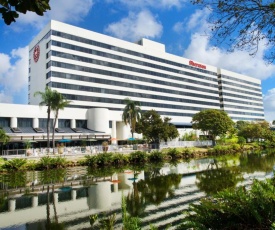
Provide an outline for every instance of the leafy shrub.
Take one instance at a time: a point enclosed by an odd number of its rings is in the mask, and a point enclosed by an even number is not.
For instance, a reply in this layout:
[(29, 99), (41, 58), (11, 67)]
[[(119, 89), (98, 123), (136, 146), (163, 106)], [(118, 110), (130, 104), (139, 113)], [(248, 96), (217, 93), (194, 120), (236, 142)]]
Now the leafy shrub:
[(125, 154), (119, 153), (114, 153), (112, 156), (112, 160), (113, 164), (119, 165), (120, 164), (124, 164), (128, 163), (128, 159)]
[(112, 164), (112, 153), (105, 152), (103, 153), (97, 154), (95, 157), (95, 163), (99, 166), (103, 166)]
[(244, 137), (240, 136), (238, 138), (238, 142), (237, 142), (242, 148), (246, 143), (246, 139)]
[(48, 157), (50, 156), (44, 156), (46, 157), (42, 157), (38, 163), (39, 167), (40, 168), (49, 170), (47, 169), (50, 169), (52, 166), (52, 158)]
[(24, 169), (25, 163), (26, 165), (27, 161), (28, 160), (20, 158), (16, 158), (11, 160), (5, 161), (5, 162), (3, 166), (4, 169), (11, 170), (15, 170), (15, 171)]
[(190, 155), (192, 152), (190, 148), (184, 148), (182, 152), (182, 155), (185, 156)]
[(137, 151), (130, 153), (128, 157), (129, 162), (132, 163), (137, 163), (146, 162), (147, 160), (147, 153), (143, 151)]
[(232, 144), (231, 148), (236, 151), (240, 150), (240, 148), (241, 148), (239, 144)]
[(227, 189), (211, 197), (204, 198), (200, 200), (200, 203), (190, 205), (183, 220), (183, 224), (177, 229), (237, 229), (273, 229), (272, 227), (275, 220), (274, 209), (275, 211), (275, 198), (274, 194), (275, 190), (274, 183), (270, 178), (265, 181), (254, 180), (250, 188), (248, 189), (243, 186), (239, 187), (234, 190)]
[(52, 158), (52, 167), (55, 168), (62, 168), (66, 167), (67, 163), (67, 162), (66, 158), (60, 157), (61, 156), (54, 158)]
[(166, 154), (168, 156), (173, 160), (181, 158), (181, 155), (179, 151), (175, 148), (171, 149), (170, 148)]
[(94, 166), (96, 165), (97, 160), (96, 155), (89, 155), (84, 157), (86, 158), (85, 161), (84, 160), (83, 165)]
[(158, 151), (154, 151), (149, 154), (148, 158), (150, 162), (156, 162), (163, 161), (164, 159), (164, 154), (162, 152)]

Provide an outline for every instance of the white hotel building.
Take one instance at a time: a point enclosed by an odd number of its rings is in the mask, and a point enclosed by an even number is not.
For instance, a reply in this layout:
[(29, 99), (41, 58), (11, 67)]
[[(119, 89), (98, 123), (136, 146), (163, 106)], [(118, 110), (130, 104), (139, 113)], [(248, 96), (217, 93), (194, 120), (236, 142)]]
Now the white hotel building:
[[(127, 139), (130, 135), (129, 128), (124, 125), (121, 117), (125, 98), (140, 102), (143, 111), (154, 109), (161, 115), (171, 117), (174, 124), (178, 127), (186, 128), (191, 126), (192, 116), (202, 110), (211, 108), (225, 110), (233, 120), (264, 120), (264, 115), (260, 80), (177, 56), (165, 52), (165, 45), (146, 39), (142, 39), (136, 43), (132, 43), (77, 27), (55, 21), (51, 21), (33, 40), (29, 46), (29, 79), (28, 100), (30, 105), (14, 105), (0, 104), (0, 126), (5, 127), (6, 132), (10, 128), (22, 128), (26, 126), (36, 130), (40, 128), (45, 129), (46, 109), (38, 106), (41, 99), (33, 96), (36, 91), (44, 91), (46, 86), (56, 90), (63, 94), (72, 103), (64, 111), (60, 111), (58, 127), (62, 133), (57, 133), (57, 137), (63, 138), (66, 133), (77, 137), (82, 129), (82, 133), (108, 135), (120, 140)], [(34, 131), (32, 137), (42, 134)], [(11, 136), (17, 134), (10, 131)], [(22, 138), (23, 132), (18, 134)]]

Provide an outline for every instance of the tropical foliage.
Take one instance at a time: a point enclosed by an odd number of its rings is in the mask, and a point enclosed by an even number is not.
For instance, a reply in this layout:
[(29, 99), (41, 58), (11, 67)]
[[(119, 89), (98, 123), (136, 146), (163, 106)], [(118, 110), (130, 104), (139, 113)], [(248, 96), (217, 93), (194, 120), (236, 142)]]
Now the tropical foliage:
[(228, 115), (227, 113), (221, 110), (211, 109), (207, 109), (195, 114), (192, 119), (192, 125), (194, 129), (198, 129), (204, 132), (206, 134), (204, 135), (209, 135), (215, 146), (215, 141), (217, 136), (222, 135), (224, 135), (230, 131), (232, 131), (234, 126), (234, 123)]
[(160, 115), (154, 110), (150, 110), (143, 113), (140, 120), (137, 124), (136, 129), (138, 133), (142, 133), (143, 134), (143, 138), (147, 140), (150, 143), (155, 143), (157, 144), (161, 142), (159, 141), (168, 141), (169, 139), (173, 139), (179, 136), (178, 130), (177, 130), (175, 126), (170, 123), (171, 119), (172, 118), (165, 117), (162, 119)]
[(34, 93), (34, 97), (35, 96), (39, 95), (41, 98), (41, 102), (38, 104), (41, 106), (47, 106), (47, 147), (50, 148), (50, 116), (52, 111), (54, 111), (55, 115), (53, 127), (53, 133), (52, 137), (53, 141), (53, 148), (54, 146), (54, 136), (56, 123), (58, 118), (59, 110), (61, 110), (71, 102), (67, 100), (63, 97), (64, 96), (55, 90), (51, 90), (51, 88), (47, 87), (46, 86), (45, 92), (38, 91)]
[(9, 143), (10, 138), (3, 129), (0, 128), (0, 142), (3, 142), (1, 143), (6, 144), (8, 141)]
[(268, 179), (265, 181), (260, 181), (254, 180), (250, 188), (247, 188), (243, 186), (235, 188), (234, 190), (230, 189), (224, 190), (213, 196), (201, 199), (199, 203), (191, 204), (188, 209), (183, 220), (183, 224), (178, 229), (233, 229), (247, 230), (250, 229), (273, 229), (275, 226), (275, 217), (274, 213), (275, 207), (275, 185), (273, 179)]
[(61, 93), (58, 92), (54, 90), (53, 92), (52, 103), (52, 111), (54, 111), (54, 117), (53, 132), (52, 137), (53, 147), (54, 150), (55, 146), (55, 141), (54, 137), (55, 133), (55, 128), (58, 120), (59, 110), (63, 110), (66, 106), (70, 104), (70, 101), (66, 100)]
[(136, 127), (136, 123), (140, 120), (141, 116), (140, 102), (136, 101), (132, 101), (131, 99), (127, 98), (124, 101), (124, 102), (126, 105), (123, 111), (122, 118), (122, 119), (127, 126), (129, 124), (132, 136), (132, 138), (134, 137), (133, 135), (135, 131)]

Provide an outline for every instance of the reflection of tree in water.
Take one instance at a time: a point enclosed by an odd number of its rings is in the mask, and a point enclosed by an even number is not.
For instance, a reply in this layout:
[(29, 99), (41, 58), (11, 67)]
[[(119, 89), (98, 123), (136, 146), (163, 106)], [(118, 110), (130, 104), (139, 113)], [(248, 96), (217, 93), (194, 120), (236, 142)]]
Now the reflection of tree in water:
[(225, 189), (230, 188), (234, 188), (238, 182), (243, 181), (243, 178), (241, 172), (238, 168), (234, 167), (230, 168), (225, 168), (213, 169), (209, 170), (199, 173), (196, 174), (196, 184), (199, 189), (203, 191), (208, 195), (214, 194)]
[(56, 205), (54, 195), (54, 185), (52, 185), (52, 198), (54, 213), (54, 221), (51, 221), (50, 214), (50, 187), (48, 184), (47, 189), (47, 200), (46, 211), (47, 217), (45, 226), (46, 228), (46, 230), (61, 230), (65, 229), (64, 223), (59, 223), (58, 218), (56, 207)]
[(259, 172), (271, 172), (273, 171), (273, 167), (275, 164), (275, 154), (273, 153), (264, 155), (256, 154), (243, 154), (240, 158), (240, 168), (242, 172), (250, 173)]
[(65, 179), (67, 174), (66, 169), (52, 169), (50, 170), (45, 170), (40, 173), (40, 177), (39, 179), (42, 184), (59, 183), (64, 182)]
[(144, 195), (140, 192), (139, 193), (137, 182), (134, 181), (133, 183), (133, 187), (132, 191), (129, 192), (126, 198), (126, 208), (128, 212), (131, 216), (136, 217), (141, 216), (144, 212), (146, 207), (146, 203)]
[(0, 177), (0, 182), (2, 183), (2, 187), (8, 189), (8, 188), (25, 187), (27, 182), (27, 179), (26, 172), (19, 171), (21, 172), (14, 172), (6, 174), (2, 174)]
[(138, 189), (142, 194), (145, 197), (146, 203), (151, 203), (157, 205), (158, 205), (166, 198), (175, 196), (174, 195), (174, 189), (177, 188), (181, 180), (182, 176), (183, 175), (177, 174), (169, 174), (171, 175), (156, 176), (158, 177), (149, 178), (145, 178), (145, 180), (142, 180), (137, 183)]

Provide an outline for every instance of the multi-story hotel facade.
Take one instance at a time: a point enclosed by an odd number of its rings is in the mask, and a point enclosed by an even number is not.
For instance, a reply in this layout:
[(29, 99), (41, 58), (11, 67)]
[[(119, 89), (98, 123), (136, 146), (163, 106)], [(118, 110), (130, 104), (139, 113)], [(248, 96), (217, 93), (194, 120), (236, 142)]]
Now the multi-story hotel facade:
[[(154, 109), (161, 115), (172, 118), (171, 122), (180, 127), (191, 127), (192, 116), (203, 109), (220, 109), (226, 111), (233, 120), (264, 120), (264, 115), (260, 80), (188, 59), (170, 54), (165, 51), (165, 45), (146, 39), (142, 39), (136, 43), (132, 43), (77, 27), (55, 21), (51, 21), (33, 40), (29, 46), (29, 73), (28, 104), (37, 107), (41, 99), (33, 94), (38, 91), (44, 91), (46, 86), (58, 91), (63, 94), (65, 98), (71, 101), (69, 107), (60, 114), (58, 126), (75, 128), (76, 119), (86, 120), (86, 128), (108, 134), (119, 139), (127, 138), (130, 134), (129, 130), (122, 121), (122, 111), (125, 106), (124, 102), (125, 98), (140, 102), (142, 111)], [(17, 124), (16, 119), (20, 117), (20, 112), (11, 115), (11, 123)], [(34, 126), (39, 126), (39, 118), (35, 113), (32, 117)], [(8, 111), (4, 116), (9, 116)]]

